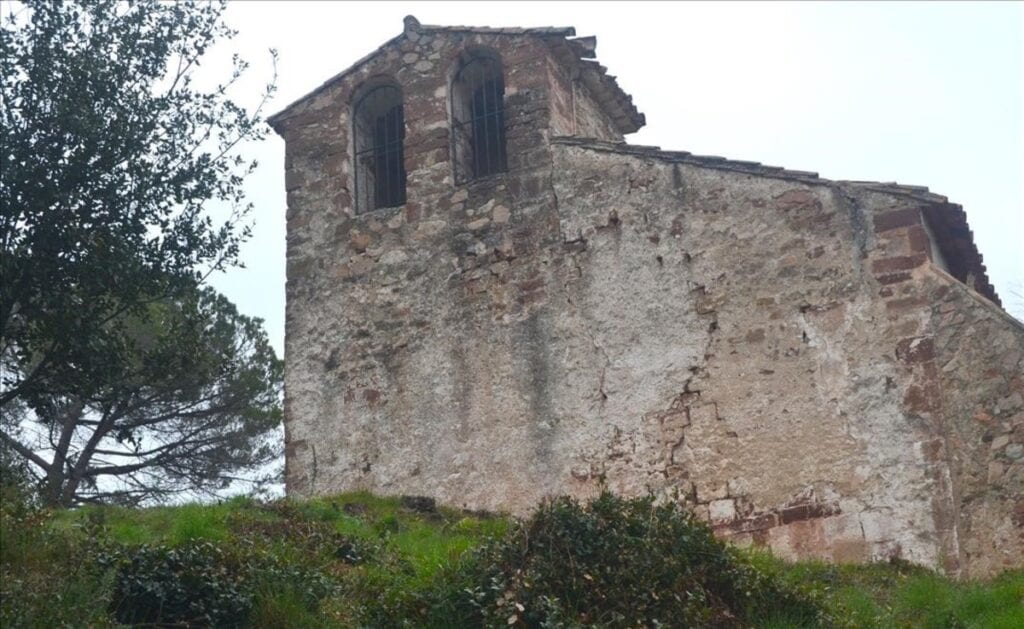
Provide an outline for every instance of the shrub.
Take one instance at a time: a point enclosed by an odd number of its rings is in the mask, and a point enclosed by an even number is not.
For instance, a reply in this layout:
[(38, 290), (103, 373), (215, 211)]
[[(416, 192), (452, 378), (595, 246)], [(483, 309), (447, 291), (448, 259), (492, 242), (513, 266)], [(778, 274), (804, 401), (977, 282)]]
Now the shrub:
[(54, 530), (50, 512), (37, 507), (28, 502), (4, 499), (0, 504), (0, 627), (24, 627), (107, 626), (106, 612), (110, 581), (109, 576), (95, 560), (95, 549), (102, 535), (91, 526)]
[[(748, 626), (753, 619), (777, 618), (827, 625), (827, 620), (817, 604), (749, 565), (733, 550), (714, 538), (710, 529), (676, 504), (656, 505), (651, 498), (625, 500), (606, 493), (585, 506), (567, 497), (544, 503), (529, 520), (514, 527), (506, 537), (481, 547), (471, 558), (419, 596), (411, 596), (391, 611), (396, 615), (419, 614), (421, 624), (472, 626), (712, 626)], [(374, 624), (418, 624), (407, 617), (384, 620), (383, 614), (367, 619)]]
[(265, 617), (286, 609), (303, 610), (304, 615), (315, 613), (321, 601), (335, 590), (335, 581), (323, 572), (286, 562), (262, 549), (245, 544), (235, 546), (199, 540), (175, 546), (153, 545), (114, 548), (105, 554), (103, 562), (116, 570), (110, 609), (111, 614), (119, 623), (184, 626), (189, 627), (231, 627), (248, 626), (253, 615)]
[(150, 545), (113, 550), (106, 558), (106, 562), (117, 569), (110, 611), (118, 622), (130, 624), (197, 626), (240, 626), (248, 616), (251, 606), (251, 594), (246, 590), (240, 566), (228, 561), (223, 551), (213, 543), (201, 541), (187, 543), (177, 547)]

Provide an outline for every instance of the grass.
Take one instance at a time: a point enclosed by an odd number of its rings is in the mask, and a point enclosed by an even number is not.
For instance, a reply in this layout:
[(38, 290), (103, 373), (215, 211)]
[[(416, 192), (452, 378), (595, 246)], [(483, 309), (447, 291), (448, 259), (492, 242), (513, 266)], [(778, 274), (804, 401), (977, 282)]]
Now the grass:
[[(386, 599), (397, 607), (419, 604), (416, 597), (442, 581), (470, 550), (509, 531), (510, 520), (442, 508), (420, 511), (403, 506), (402, 500), (359, 492), (325, 498), (264, 504), (241, 498), (218, 504), (135, 509), (96, 507), (54, 513), (0, 509), (0, 619), (2, 626), (113, 625), (106, 611), (113, 595), (111, 572), (92, 568), (89, 549), (98, 541), (128, 550), (139, 545), (185, 547), (201, 539), (224, 547), (242, 558), (255, 553), (273, 559), (281, 574), (256, 583), (249, 623), (253, 626), (300, 627), (360, 625), (361, 605), (374, 599)], [(853, 627), (990, 628), (1024, 628), (1024, 570), (1009, 571), (989, 581), (957, 581), (909, 564), (836, 565), (819, 562), (786, 563), (764, 552), (742, 553), (758, 569), (819, 601), (841, 625)], [(311, 599), (303, 584), (302, 570), (314, 570), (335, 584), (326, 597)], [(758, 621), (760, 627), (815, 627), (816, 619), (783, 613)]]
[(833, 564), (816, 561), (785, 563), (764, 552), (749, 553), (756, 566), (790, 583), (812, 590), (839, 616), (847, 619), (852, 627), (911, 627), (942, 629), (963, 627), (993, 629), (1024, 627), (1024, 569), (1006, 571), (994, 579), (957, 581), (920, 567), (900, 562), (863, 565), (849, 564)]
[(195, 539), (218, 541), (226, 540), (231, 533), (227, 523), (231, 514), (250, 509), (253, 504), (245, 499), (236, 499), (213, 505), (188, 504), (179, 506), (132, 509), (121, 507), (92, 506), (73, 511), (62, 511), (54, 514), (54, 526), (67, 529), (80, 526), (88, 522), (103, 526), (113, 539), (126, 544), (165, 543), (176, 545)]

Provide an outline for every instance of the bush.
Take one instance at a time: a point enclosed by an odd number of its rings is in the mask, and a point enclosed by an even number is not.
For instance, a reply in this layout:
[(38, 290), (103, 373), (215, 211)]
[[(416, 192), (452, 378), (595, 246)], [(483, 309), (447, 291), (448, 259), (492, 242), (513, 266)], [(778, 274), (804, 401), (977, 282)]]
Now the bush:
[(273, 614), (277, 604), (316, 613), (320, 601), (334, 591), (334, 582), (328, 575), (283, 562), (271, 555), (252, 547), (237, 547), (206, 541), (193, 541), (177, 546), (150, 545), (119, 547), (108, 552), (102, 561), (116, 570), (110, 612), (119, 623), (193, 627), (247, 627), (255, 610), (257, 616)]
[[(401, 600), (387, 619), (387, 610), (374, 609), (367, 621), (373, 624), (430, 624), (452, 626), (667, 626), (749, 626), (752, 620), (778, 618), (800, 623), (829, 624), (819, 605), (752, 567), (733, 550), (714, 538), (710, 529), (676, 504), (655, 505), (652, 498), (625, 500), (606, 493), (585, 507), (566, 497), (544, 503), (529, 520), (517, 526), (505, 537), (482, 547), (466, 562), (433, 585), (430, 591)], [(419, 614), (418, 622), (408, 619)]]
[(221, 548), (209, 542), (199, 541), (173, 548), (159, 545), (116, 549), (106, 557), (106, 561), (117, 570), (110, 612), (118, 622), (129, 624), (196, 626), (240, 626), (248, 616), (251, 606), (251, 595), (246, 589), (240, 566), (228, 562)]
[(676, 506), (604, 496), (585, 506), (566, 498), (549, 501), (525, 522), (481, 518), (443, 509), (426, 514), (401, 506), (398, 500), (359, 495), (302, 502), (289, 501), (148, 509), (94, 508), (55, 513), (22, 501), (0, 503), (0, 627), (122, 626), (127, 623), (163, 626), (340, 627), (622, 626), (811, 627), (838, 625), (853, 627), (1024, 627), (1024, 571), (1010, 571), (993, 580), (958, 582), (904, 562), (864, 565), (839, 565), (817, 561), (788, 563), (765, 552), (734, 549), (715, 540), (707, 527)]
[[(4, 442), (0, 441), (0, 507), (9, 513), (17, 509), (24, 510), (35, 505), (38, 495), (30, 473), (23, 457), (13, 452)], [(4, 420), (0, 418), (0, 431), (4, 428), (2, 424)]]
[(38, 627), (107, 626), (106, 613), (110, 581), (109, 575), (95, 560), (95, 551), (101, 534), (90, 525), (64, 530), (53, 529), (51, 513), (23, 500), (9, 500), (7, 494), (0, 504), (0, 627)]

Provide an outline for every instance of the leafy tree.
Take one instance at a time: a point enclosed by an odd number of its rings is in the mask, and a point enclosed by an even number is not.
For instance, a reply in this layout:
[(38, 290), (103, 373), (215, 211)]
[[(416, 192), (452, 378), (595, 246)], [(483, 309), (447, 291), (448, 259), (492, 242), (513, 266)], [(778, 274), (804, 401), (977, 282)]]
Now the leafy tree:
[[(256, 321), (240, 316), (224, 299), (196, 288), (208, 274), (237, 263), (238, 246), (248, 234), (241, 181), (256, 165), (238, 156), (239, 143), (265, 135), (259, 107), (250, 113), (227, 95), (247, 66), (236, 57), (227, 81), (204, 91), (195, 72), (212, 45), (235, 34), (222, 23), (223, 3), (94, 0), (77, 2), (32, 0), (5, 7), (0, 58), (0, 127), (4, 128), (0, 148), (0, 409), (7, 418), (23, 407), (46, 430), (49, 462), (9, 422), (0, 427), (0, 439), (44, 472), (44, 500), (66, 504), (82, 497), (83, 487), (95, 498), (104, 495), (93, 483), (104, 474), (117, 474), (134, 487), (130, 495), (161, 493), (166, 487), (143, 491), (158, 470), (176, 482), (204, 486), (237, 464), (261, 460), (262, 454), (236, 451), (254, 444), (242, 436), (266, 428), (277, 411), (267, 396), (279, 386), (279, 369)], [(122, 456), (101, 443), (111, 438), (141, 458), (133, 464), (98, 464), (99, 458)], [(212, 222), (205, 206), (212, 201), (234, 208), (223, 225)], [(211, 440), (218, 433), (226, 439), (218, 451)]]
[(51, 394), (33, 395), (28, 401), (36, 414), (29, 427), (42, 442), (32, 447), (10, 437), (7, 442), (30, 462), (45, 504), (69, 505), (84, 501), (113, 501), (129, 503), (161, 498), (180, 491), (221, 490), (236, 479), (237, 470), (266, 466), (280, 451), (266, 436), (281, 422), (280, 395), (282, 364), (269, 344), (258, 320), (241, 315), (228, 300), (209, 288), (200, 288), (180, 297), (149, 305), (146, 315), (125, 324), (134, 349), (132, 370), (123, 378), (96, 388), (91, 396)]

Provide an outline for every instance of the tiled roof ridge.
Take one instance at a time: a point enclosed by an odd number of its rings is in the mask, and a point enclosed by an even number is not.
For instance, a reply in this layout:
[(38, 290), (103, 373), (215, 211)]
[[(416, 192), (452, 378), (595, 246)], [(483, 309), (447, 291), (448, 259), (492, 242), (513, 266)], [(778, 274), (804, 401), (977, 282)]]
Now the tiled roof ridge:
[[(419, 32), (442, 32), (453, 33), (458, 32), (492, 34), (528, 35), (572, 37), (576, 34), (575, 28), (570, 26), (564, 27), (500, 27), (478, 26), (446, 25), (427, 25), (416, 23), (413, 28)], [(406, 21), (410, 18), (415, 19), (407, 15)]]
[(603, 109), (611, 116), (619, 131), (623, 135), (636, 132), (647, 123), (645, 117), (635, 106), (632, 96), (625, 92), (618, 83), (616, 76), (607, 73), (607, 68), (595, 60), (596, 36), (572, 38), (550, 38), (549, 44), (560, 62), (577, 70), (580, 78)]
[(805, 184), (855, 188), (899, 196), (921, 202), (928, 206), (926, 217), (944, 232), (940, 239), (963, 263), (966, 271), (974, 276), (973, 289), (1001, 307), (1001, 302), (988, 277), (983, 258), (976, 246), (962, 206), (949, 201), (947, 197), (931, 192), (927, 187), (887, 182), (825, 179), (813, 172), (792, 170), (751, 161), (731, 160), (723, 157), (696, 155), (686, 151), (668, 151), (656, 146), (638, 145), (572, 136), (558, 136), (551, 138), (551, 143), (579, 147), (594, 150), (657, 159), (673, 163), (682, 163), (800, 182)]
[(645, 124), (645, 118), (633, 103), (632, 97), (624, 92), (614, 76), (607, 74), (607, 68), (592, 60), (596, 46), (596, 38), (592, 36), (575, 38), (576, 32), (574, 27), (494, 27), (423, 25), (410, 14), (403, 19), (403, 32), (387, 41), (343, 70), (266, 120), (273, 126), (289, 117), (297, 106), (315, 96), (355, 71), (370, 60), (412, 33), (473, 33), (540, 37), (548, 42), (561, 62), (569, 64), (579, 70), (579, 75), (601, 105), (607, 110), (621, 133), (626, 134), (635, 132)]
[(849, 185), (881, 192), (896, 194), (931, 203), (949, 203), (948, 198), (930, 191), (926, 186), (903, 184), (896, 182), (884, 182), (853, 180), (833, 180), (821, 177), (818, 173), (763, 164), (755, 161), (737, 160), (711, 155), (699, 155), (686, 151), (667, 150), (651, 145), (641, 145), (575, 136), (555, 136), (551, 138), (552, 143), (578, 146), (619, 153), (652, 157), (674, 162), (689, 163), (743, 172), (753, 173), (818, 184), (838, 184)]
[(552, 143), (576, 146), (603, 151), (654, 158), (675, 163), (688, 163), (747, 173), (760, 174), (818, 184), (834, 183), (820, 177), (817, 173), (807, 171), (791, 170), (750, 161), (732, 160), (720, 156), (696, 155), (687, 151), (678, 151), (664, 150), (657, 146), (632, 144), (625, 142), (617, 142), (574, 136), (556, 136), (551, 138)]

